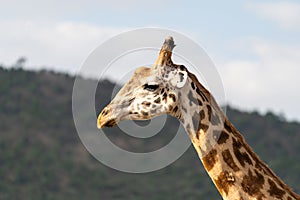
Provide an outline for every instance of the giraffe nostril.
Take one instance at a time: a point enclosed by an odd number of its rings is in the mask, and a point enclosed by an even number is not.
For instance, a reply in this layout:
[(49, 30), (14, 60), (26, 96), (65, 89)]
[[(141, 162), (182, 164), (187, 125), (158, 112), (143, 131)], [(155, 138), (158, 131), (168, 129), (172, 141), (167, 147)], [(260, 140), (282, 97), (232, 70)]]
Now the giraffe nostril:
[(109, 113), (109, 109), (107, 108), (108, 107), (104, 108), (102, 112), (100, 114), (101, 116), (105, 116)]

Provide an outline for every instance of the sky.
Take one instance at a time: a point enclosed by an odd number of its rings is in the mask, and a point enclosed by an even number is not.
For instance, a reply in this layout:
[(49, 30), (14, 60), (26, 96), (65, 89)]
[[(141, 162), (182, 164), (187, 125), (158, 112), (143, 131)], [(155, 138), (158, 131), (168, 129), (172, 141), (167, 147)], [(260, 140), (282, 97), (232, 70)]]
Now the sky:
[[(0, 10), (0, 63), (9, 66), (15, 63), (18, 58), (26, 56), (27, 60), (24, 69), (49, 69), (76, 74), (89, 55), (104, 42), (121, 33), (139, 28), (154, 27), (173, 30), (186, 35), (203, 47), (214, 63), (222, 80), (226, 97), (226, 102), (235, 107), (245, 110), (257, 110), (264, 113), (270, 110), (278, 114), (283, 114), (287, 119), (300, 121), (300, 109), (298, 103), (300, 99), (300, 8), (300, 1), (255, 0), (249, 1), (238, 1), (234, 0), (224, 1), (186, 1), (168, 0), (162, 1), (154, 0), (150, 1), (130, 0), (126, 1), (116, 0), (72, 0), (59, 1), (55, 0), (18, 0), (4, 1), (0, 0), (1, 5)], [(120, 71), (129, 71), (133, 69), (124, 67)], [(110, 74), (113, 79), (114, 74)]]

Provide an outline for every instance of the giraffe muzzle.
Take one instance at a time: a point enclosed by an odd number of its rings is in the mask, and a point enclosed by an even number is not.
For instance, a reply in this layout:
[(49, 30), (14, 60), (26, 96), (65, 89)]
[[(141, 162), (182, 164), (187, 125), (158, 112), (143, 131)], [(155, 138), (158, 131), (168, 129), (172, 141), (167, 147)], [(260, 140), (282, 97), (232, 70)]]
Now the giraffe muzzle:
[(117, 125), (117, 120), (110, 114), (112, 113), (110, 108), (109, 107), (105, 107), (99, 115), (97, 121), (97, 128), (102, 129), (100, 128), (108, 127), (112, 127), (116, 125)]

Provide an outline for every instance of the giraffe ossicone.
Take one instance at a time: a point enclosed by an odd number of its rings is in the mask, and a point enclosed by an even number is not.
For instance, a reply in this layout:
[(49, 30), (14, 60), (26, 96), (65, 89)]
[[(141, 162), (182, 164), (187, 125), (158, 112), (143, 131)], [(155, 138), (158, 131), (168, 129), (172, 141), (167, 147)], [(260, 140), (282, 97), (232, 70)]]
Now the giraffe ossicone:
[(287, 200), (300, 199), (300, 197), (295, 193), (275, 175), (269, 167), (263, 162), (259, 158), (247, 144), (242, 136), (234, 126), (228, 120), (210, 93), (185, 66), (174, 64), (171, 59), (172, 55), (172, 51), (175, 46), (173, 38), (169, 35), (164, 41), (157, 60), (151, 68), (145, 67), (141, 67), (136, 70), (129, 81), (124, 85), (114, 98), (102, 111), (99, 115), (97, 121), (97, 127), (100, 128), (113, 126), (124, 120), (146, 120), (164, 114), (168, 114), (174, 116), (182, 123), (192, 142), (206, 170), (223, 198), (227, 200), (254, 200), (274, 199)]

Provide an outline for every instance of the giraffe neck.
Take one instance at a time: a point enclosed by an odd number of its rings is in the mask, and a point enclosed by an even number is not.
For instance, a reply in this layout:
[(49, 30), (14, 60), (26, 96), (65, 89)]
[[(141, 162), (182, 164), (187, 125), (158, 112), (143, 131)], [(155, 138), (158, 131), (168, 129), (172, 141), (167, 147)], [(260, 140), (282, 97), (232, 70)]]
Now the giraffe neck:
[(181, 103), (181, 114), (180, 119), (189, 135), (192, 142), (207, 172), (219, 191), (223, 199), (241, 200), (254, 199), (260, 200), (267, 199), (284, 199), (289, 200), (296, 199), (300, 199), (300, 197), (296, 194), (277, 177), (267, 165), (263, 163), (246, 143), (243, 137), (234, 127), (225, 116), (209, 92), (201, 85), (193, 74), (189, 74), (191, 84), (187, 86), (186, 93), (181, 95), (189, 98), (182, 98)]

